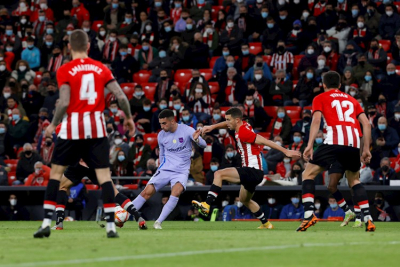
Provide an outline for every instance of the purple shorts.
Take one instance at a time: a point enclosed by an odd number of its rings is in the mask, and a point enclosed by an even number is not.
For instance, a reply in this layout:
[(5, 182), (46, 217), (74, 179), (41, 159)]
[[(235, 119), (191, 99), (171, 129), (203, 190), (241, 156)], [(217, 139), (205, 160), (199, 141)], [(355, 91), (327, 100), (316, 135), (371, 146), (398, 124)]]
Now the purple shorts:
[(184, 188), (185, 191), (189, 173), (185, 174), (173, 172), (168, 171), (158, 170), (149, 181), (148, 184), (153, 184), (155, 188), (156, 191), (158, 191), (165, 186), (169, 185), (170, 184), (172, 188), (176, 183), (181, 183)]

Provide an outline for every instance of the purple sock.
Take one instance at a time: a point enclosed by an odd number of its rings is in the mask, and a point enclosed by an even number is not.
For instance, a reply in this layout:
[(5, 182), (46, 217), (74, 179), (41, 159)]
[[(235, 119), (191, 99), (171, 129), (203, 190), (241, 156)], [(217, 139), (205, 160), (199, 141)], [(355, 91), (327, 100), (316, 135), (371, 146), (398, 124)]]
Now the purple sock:
[(170, 197), (167, 203), (165, 204), (159, 217), (157, 220), (158, 222), (162, 223), (174, 209), (176, 206), (178, 202), (179, 198), (174, 196), (170, 196)]
[(142, 206), (143, 206), (146, 201), (147, 200), (140, 195), (138, 195), (132, 202), (134, 206), (137, 209), (135, 210), (140, 210)]

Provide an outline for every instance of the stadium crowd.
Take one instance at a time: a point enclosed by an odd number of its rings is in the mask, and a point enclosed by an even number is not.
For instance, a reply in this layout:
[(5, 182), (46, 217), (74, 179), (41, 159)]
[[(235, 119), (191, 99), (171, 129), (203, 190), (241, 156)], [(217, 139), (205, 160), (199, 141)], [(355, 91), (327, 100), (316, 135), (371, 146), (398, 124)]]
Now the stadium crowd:
[[(371, 151), (373, 156), (370, 166), (361, 166), (361, 181), (367, 184), (387, 185), (400, 176), (400, 86), (400, 4), (389, 0), (142, 0), (8, 0), (0, 8), (0, 166), (0, 185), (46, 185), (49, 178), (49, 166), (56, 136), (46, 137), (42, 134), (52, 119), (59, 95), (55, 74), (60, 66), (71, 60), (67, 38), (73, 29), (82, 29), (88, 34), (90, 42), (89, 56), (102, 62), (110, 68), (129, 99), (137, 130), (135, 137), (126, 137), (123, 127), (124, 114), (111, 94), (107, 95), (105, 117), (110, 149), (110, 163), (113, 176), (153, 176), (158, 166), (157, 133), (160, 129), (157, 116), (161, 110), (169, 108), (174, 111), (177, 121), (197, 128), (224, 120), (224, 112), (232, 106), (239, 107), (256, 132), (290, 149), (303, 151), (308, 140), (311, 117), (311, 104), (314, 97), (322, 92), (321, 75), (333, 69), (342, 75), (342, 91), (356, 98), (366, 112), (372, 127)], [(211, 184), (215, 170), (242, 165), (237, 151), (233, 133), (222, 129), (206, 136), (207, 146), (203, 151), (193, 147), (190, 179), (194, 185)], [(305, 161), (291, 161), (281, 152), (264, 147), (262, 160), (265, 174), (279, 174), (280, 179), (300, 184)], [(315, 148), (324, 142), (326, 126), (322, 123), (315, 144)], [(129, 188), (137, 188), (137, 183), (120, 179), (116, 182)], [(326, 184), (327, 177), (321, 176), (316, 184)]]

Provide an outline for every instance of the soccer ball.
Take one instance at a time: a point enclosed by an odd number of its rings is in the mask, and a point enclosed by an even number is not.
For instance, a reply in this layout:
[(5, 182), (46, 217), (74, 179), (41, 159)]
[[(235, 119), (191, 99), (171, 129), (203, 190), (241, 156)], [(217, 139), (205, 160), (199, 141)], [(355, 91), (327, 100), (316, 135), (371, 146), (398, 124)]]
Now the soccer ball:
[(116, 226), (121, 227), (119, 228), (123, 227), (124, 223), (129, 220), (130, 215), (129, 213), (119, 206), (116, 206), (115, 215), (115, 222)]

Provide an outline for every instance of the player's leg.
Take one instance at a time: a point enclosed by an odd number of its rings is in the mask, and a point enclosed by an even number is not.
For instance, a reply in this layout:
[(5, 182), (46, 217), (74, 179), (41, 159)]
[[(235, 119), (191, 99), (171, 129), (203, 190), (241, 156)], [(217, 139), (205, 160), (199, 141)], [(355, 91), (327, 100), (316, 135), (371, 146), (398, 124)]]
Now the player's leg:
[(201, 202), (201, 203), (195, 200), (192, 201), (192, 205), (200, 211), (203, 215), (207, 216), (209, 213), (211, 204), (215, 201), (221, 191), (221, 189), (223, 181), (227, 181), (228, 182), (237, 184), (240, 183), (240, 176), (237, 169), (235, 168), (227, 168), (225, 169), (216, 171), (214, 174), (214, 179), (209, 191), (205, 202)]
[[(296, 231), (305, 231), (311, 226), (317, 223), (317, 217), (313, 214), (314, 210), (315, 183), (314, 179), (320, 172), (324, 171), (324, 168), (318, 165), (309, 162), (306, 167), (307, 168), (303, 171), (302, 178), (302, 201), (304, 208), (304, 219), (301, 225), (297, 229)], [(315, 157), (317, 155), (314, 155), (314, 159)]]
[(115, 201), (125, 210), (133, 216), (138, 223), (139, 227), (139, 229), (144, 230), (148, 229), (145, 220), (142, 218), (133, 204), (130, 199), (123, 194), (118, 191), (113, 183), (115, 197)]
[(185, 188), (180, 182), (176, 182), (178, 183), (173, 184), (171, 190), (171, 194), (166, 204), (165, 204), (159, 217), (154, 224), (154, 228), (157, 229), (162, 229), (161, 224), (169, 215), (175, 208), (179, 200), (180, 195), (184, 192)]
[(349, 185), (352, 197), (352, 198), (354, 205), (355, 218), (355, 222), (354, 223), (353, 228), (361, 228), (363, 227), (362, 220), (362, 216), (360, 207), (357, 202), (355, 198), (354, 193), (350, 186), (351, 185)]
[(348, 180), (349, 185), (352, 189), (354, 193), (354, 198), (356, 202), (360, 207), (360, 208), (364, 215), (364, 220), (366, 227), (366, 231), (371, 232), (375, 231), (376, 228), (373, 222), (372, 218), (370, 214), (368, 197), (365, 189), (363, 185), (360, 183), (359, 178), (359, 171), (355, 171), (346, 170), (346, 176)]
[(56, 207), (57, 195), (59, 189), (60, 181), (64, 172), (66, 167), (56, 164), (52, 164), (50, 175), (50, 179), (47, 186), (45, 194), (44, 203), (44, 218), (41, 226), (38, 231), (34, 233), (34, 238), (39, 238), (48, 237), (50, 234), (50, 228), (53, 214)]
[(64, 175), (63, 176), (60, 183), (60, 187), (57, 196), (56, 215), (57, 219), (56, 220), (56, 225), (51, 229), (58, 230), (63, 230), (63, 221), (65, 217), (65, 208), (67, 204), (68, 198), (68, 193), (69, 189), (73, 186), (73, 182)]
[(269, 222), (264, 213), (261, 209), (259, 205), (253, 200), (252, 199), (254, 192), (252, 192), (248, 191), (242, 184), (239, 194), (240, 203), (241, 201), (246, 207), (250, 209), (254, 216), (261, 221), (262, 225), (257, 228), (259, 229), (273, 229), (273, 225)]
[(156, 189), (154, 184), (147, 184), (145, 188), (132, 202), (134, 206), (137, 210), (140, 210), (146, 201), (152, 197), (156, 192)]

